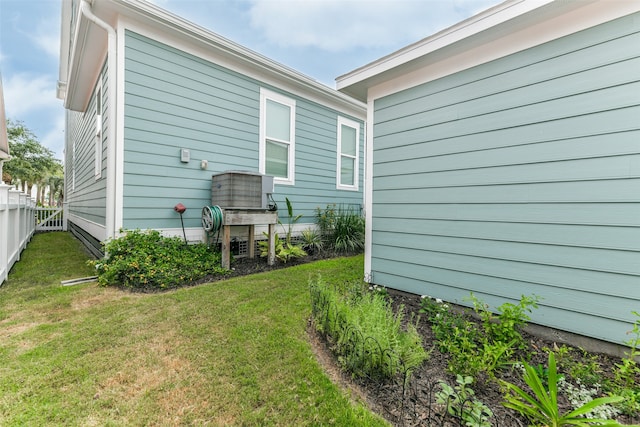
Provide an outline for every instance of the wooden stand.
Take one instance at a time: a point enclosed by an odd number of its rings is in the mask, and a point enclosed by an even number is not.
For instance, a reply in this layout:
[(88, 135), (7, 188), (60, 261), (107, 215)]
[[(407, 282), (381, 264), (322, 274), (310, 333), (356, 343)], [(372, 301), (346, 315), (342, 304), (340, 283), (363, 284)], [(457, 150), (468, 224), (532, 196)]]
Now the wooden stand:
[(255, 225), (268, 225), (268, 265), (273, 265), (275, 261), (275, 226), (278, 220), (277, 213), (262, 209), (223, 209), (223, 218), (222, 257), (222, 268), (230, 269), (230, 252), (231, 226), (249, 225), (248, 248), (248, 254), (249, 258), (255, 258)]

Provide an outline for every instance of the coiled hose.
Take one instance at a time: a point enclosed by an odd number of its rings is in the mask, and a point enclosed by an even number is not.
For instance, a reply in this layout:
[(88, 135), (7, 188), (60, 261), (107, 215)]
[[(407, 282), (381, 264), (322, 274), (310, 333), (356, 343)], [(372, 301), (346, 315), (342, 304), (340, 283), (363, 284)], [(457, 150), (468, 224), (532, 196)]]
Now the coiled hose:
[(219, 205), (214, 205), (212, 206), (207, 206), (203, 207), (202, 212), (202, 217), (201, 219), (203, 228), (207, 232), (207, 236), (215, 234), (217, 231), (216, 244), (219, 239), (219, 234), (222, 227), (223, 221), (223, 212)]

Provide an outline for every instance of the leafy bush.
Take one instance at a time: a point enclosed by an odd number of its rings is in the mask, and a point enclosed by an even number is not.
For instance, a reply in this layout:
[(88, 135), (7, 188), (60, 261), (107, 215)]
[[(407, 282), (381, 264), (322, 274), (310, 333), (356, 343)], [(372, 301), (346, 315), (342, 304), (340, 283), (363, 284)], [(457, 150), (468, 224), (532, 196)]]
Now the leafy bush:
[(413, 369), (421, 365), (427, 356), (414, 323), (410, 321), (405, 331), (401, 326), (404, 315), (404, 309), (394, 314), (389, 303), (382, 292), (367, 292), (363, 283), (354, 284), (346, 295), (319, 279), (310, 281), (313, 311), (317, 329), (329, 336), (336, 345), (336, 350), (346, 369), (356, 375), (391, 377), (402, 374), (408, 377)]
[(432, 325), (439, 349), (451, 356), (448, 363), (448, 369), (452, 373), (475, 377), (482, 372), (491, 377), (495, 376), (495, 372), (509, 364), (517, 349), (523, 349), (526, 344), (519, 331), (529, 318), (525, 312), (530, 311), (530, 307), (537, 307), (537, 297), (529, 297), (523, 296), (518, 304), (505, 303), (499, 307), (497, 316), (487, 310), (487, 306), (471, 294), (475, 310), (481, 320), (481, 328), (474, 322), (449, 310), (449, 305), (444, 303), (440, 300), (425, 296), (421, 300), (421, 312), (426, 313)]
[[(276, 232), (274, 235), (274, 254), (277, 259), (285, 263), (291, 259), (300, 258), (306, 256), (307, 254), (301, 246), (288, 243), (286, 241), (282, 241)], [(268, 240), (262, 240), (258, 242), (261, 258), (268, 256), (269, 245)], [(268, 239), (268, 233), (263, 232), (264, 236)]]
[(194, 281), (211, 274), (223, 274), (227, 271), (220, 266), (221, 260), (220, 254), (212, 251), (205, 244), (185, 245), (182, 239), (165, 237), (155, 230), (146, 231), (135, 230), (129, 231), (122, 237), (108, 241), (103, 245), (106, 256), (102, 259), (89, 262), (96, 267), (99, 284), (104, 285), (122, 286), (135, 289), (164, 289), (175, 288)]
[(342, 206), (336, 208), (336, 204), (330, 204), (323, 210), (316, 208), (316, 223), (324, 242), (324, 247), (339, 253), (356, 253), (360, 252), (364, 249), (365, 237), (365, 221), (361, 214), (357, 212), (354, 208), (346, 208)]

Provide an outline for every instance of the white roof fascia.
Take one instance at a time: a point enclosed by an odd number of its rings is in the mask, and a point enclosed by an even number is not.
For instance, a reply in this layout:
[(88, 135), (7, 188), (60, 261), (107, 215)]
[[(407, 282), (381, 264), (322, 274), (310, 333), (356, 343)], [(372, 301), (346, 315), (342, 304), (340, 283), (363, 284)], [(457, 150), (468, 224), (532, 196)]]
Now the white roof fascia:
[(69, 23), (71, 18), (71, 0), (62, 0), (61, 23), (61, 31), (59, 59), (59, 75), (56, 90), (56, 95), (58, 99), (65, 100), (66, 92), (68, 73), (68, 64), (70, 52), (70, 37), (71, 27), (66, 23)]
[[(210, 56), (221, 56), (231, 60), (238, 65), (238, 69), (250, 72), (254, 75), (269, 77), (268, 81), (278, 82), (279, 85), (295, 89), (293, 93), (331, 107), (362, 120), (366, 118), (366, 105), (311, 78), (227, 39), (209, 30), (192, 23), (149, 2), (138, 0), (104, 0), (93, 4), (93, 13), (116, 28), (118, 19), (124, 22), (136, 22), (162, 30), (166, 37), (177, 37), (187, 44), (192, 43), (206, 47)], [(69, 65), (65, 107), (83, 110), (93, 85), (88, 87), (87, 79), (96, 78), (79, 71), (86, 54), (94, 52), (103, 52), (105, 48), (102, 31), (91, 30), (91, 23), (79, 16)]]
[(377, 98), (496, 59), (640, 10), (640, 3), (636, 0), (618, 0), (614, 2), (602, 0), (509, 0), (405, 48), (337, 78), (337, 89), (361, 100)]
[(379, 59), (336, 78), (338, 90), (382, 73), (424, 56), (499, 24), (547, 3), (554, 1), (552, 0), (529, 1), (525, 0), (508, 0), (497, 5), (401, 49)]

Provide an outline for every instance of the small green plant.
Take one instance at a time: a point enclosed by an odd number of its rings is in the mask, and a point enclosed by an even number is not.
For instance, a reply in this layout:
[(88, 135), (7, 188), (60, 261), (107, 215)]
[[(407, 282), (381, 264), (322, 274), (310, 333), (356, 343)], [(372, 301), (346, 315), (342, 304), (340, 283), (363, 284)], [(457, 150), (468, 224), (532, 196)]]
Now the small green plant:
[(138, 289), (165, 289), (179, 287), (211, 274), (225, 274), (226, 270), (220, 266), (221, 258), (220, 254), (212, 251), (204, 244), (185, 245), (183, 240), (177, 237), (171, 238), (165, 237), (155, 230), (142, 231), (138, 230), (126, 231), (123, 236), (109, 241), (104, 244), (105, 258), (89, 262), (97, 271), (99, 285), (112, 285)]
[[(289, 199), (285, 197), (288, 216), (288, 223), (286, 231), (286, 236), (284, 241), (282, 241), (276, 232), (274, 245), (276, 258), (285, 263), (291, 259), (305, 257), (307, 254), (301, 245), (292, 244), (292, 235), (293, 227), (302, 217), (302, 213), (294, 216), (292, 204)], [(259, 241), (258, 243), (258, 247), (260, 251), (260, 256), (264, 257), (268, 256), (269, 243), (268, 243), (268, 233), (263, 232), (267, 240)], [(283, 226), (285, 225), (279, 220), (277, 222)]]
[(376, 285), (372, 285), (368, 287), (371, 292), (372, 292), (382, 296), (382, 297), (387, 298), (389, 297), (389, 293), (387, 289), (383, 286)]
[(501, 381), (506, 390), (504, 406), (516, 410), (535, 424), (550, 427), (572, 426), (587, 427), (594, 425), (613, 426), (621, 425), (613, 420), (591, 418), (587, 419), (585, 415), (591, 413), (599, 406), (612, 403), (620, 402), (623, 398), (619, 396), (611, 396), (594, 399), (567, 413), (561, 414), (558, 405), (558, 377), (554, 353), (550, 352), (548, 358), (548, 386), (544, 386), (534, 367), (528, 364), (524, 364), (525, 371), (523, 377), (525, 383), (529, 386), (531, 393), (526, 392), (516, 385), (505, 381)]
[[(274, 254), (277, 259), (285, 263), (292, 259), (299, 258), (306, 256), (307, 254), (301, 246), (295, 245), (289, 245), (280, 239), (277, 233), (274, 236)], [(267, 257), (269, 252), (269, 247), (268, 240), (262, 240), (258, 242), (258, 249), (259, 247), (261, 257)], [(268, 233), (263, 232), (264, 236), (268, 239)]]
[(311, 228), (307, 228), (301, 232), (302, 242), (302, 248), (308, 253), (313, 254), (322, 252), (324, 245), (321, 234), (317, 231)]
[(542, 364), (537, 364), (539, 365), (532, 366), (535, 371), (537, 375), (540, 379), (544, 386), (548, 386), (548, 368)]
[(636, 360), (640, 355), (640, 313), (634, 310), (633, 313), (636, 317), (632, 330), (627, 333), (633, 337), (624, 342), (629, 346), (629, 351), (626, 352), (626, 357), (622, 359), (620, 363), (615, 364), (614, 373), (614, 379), (613, 383), (610, 387), (611, 391), (624, 397), (624, 401), (619, 406), (623, 413), (628, 414), (635, 414), (640, 413), (640, 387), (638, 386), (640, 377), (640, 367)]
[[(600, 384), (594, 384), (591, 388), (582, 383), (579, 378), (575, 380), (575, 385), (569, 382), (563, 377), (559, 377), (557, 383), (559, 392), (562, 392), (567, 398), (571, 404), (573, 409), (577, 409), (590, 402), (597, 396), (601, 394)], [(621, 412), (614, 406), (607, 404), (603, 404), (584, 414), (585, 418), (613, 419)]]
[(637, 318), (633, 325), (633, 329), (629, 333), (634, 337), (624, 342), (630, 347), (626, 357), (621, 360), (621, 363), (617, 364), (614, 374), (617, 383), (627, 387), (633, 386), (636, 382), (636, 378), (640, 373), (640, 367), (636, 361), (636, 360), (640, 355), (640, 313), (633, 310), (633, 313)]
[(513, 346), (520, 349), (526, 349), (526, 343), (520, 333), (521, 328), (531, 319), (526, 313), (531, 311), (532, 308), (536, 308), (540, 297), (522, 295), (518, 304), (508, 303), (504, 303), (497, 308), (497, 316), (488, 310), (488, 305), (476, 298), (472, 292), (470, 299), (473, 303), (475, 311), (482, 321), (485, 333), (489, 341), (507, 343), (512, 343)]
[(475, 398), (474, 391), (470, 386), (473, 382), (473, 377), (469, 376), (463, 376), (458, 374), (456, 377), (456, 386), (452, 387), (444, 381), (439, 382), (442, 391), (436, 392), (436, 400), (438, 404), (446, 405), (447, 412), (451, 415), (461, 419), (466, 427), (491, 427), (490, 418), (493, 417), (493, 412), (484, 404)]

